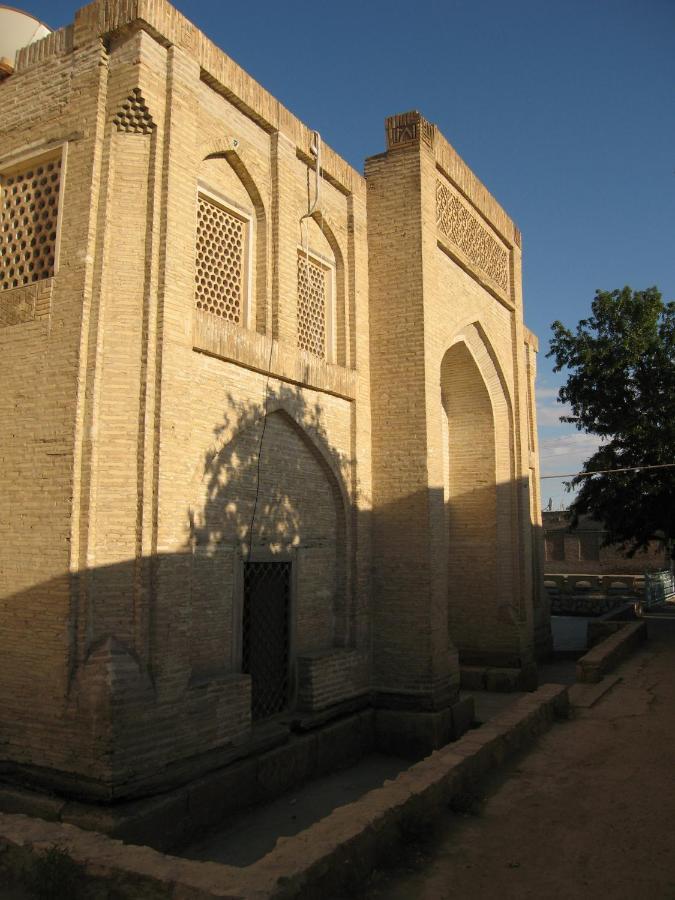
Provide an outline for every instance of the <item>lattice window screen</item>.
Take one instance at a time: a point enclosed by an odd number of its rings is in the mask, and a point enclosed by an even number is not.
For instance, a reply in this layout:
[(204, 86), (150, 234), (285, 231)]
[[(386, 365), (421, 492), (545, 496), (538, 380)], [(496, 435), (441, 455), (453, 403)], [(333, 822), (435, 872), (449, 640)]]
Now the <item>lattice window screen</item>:
[(330, 281), (329, 271), (303, 252), (298, 254), (298, 306), (297, 310), (298, 326), (298, 343), (301, 348), (321, 358), (326, 357), (326, 314)]
[(27, 163), (21, 170), (0, 176), (0, 291), (23, 286), (54, 275), (57, 234), (58, 209), (61, 174), (61, 157), (34, 164)]
[(248, 223), (205, 197), (200, 195), (198, 199), (198, 217), (196, 251), (196, 286), (195, 299), (196, 307), (238, 324), (242, 323), (244, 306), (246, 267), (246, 249)]

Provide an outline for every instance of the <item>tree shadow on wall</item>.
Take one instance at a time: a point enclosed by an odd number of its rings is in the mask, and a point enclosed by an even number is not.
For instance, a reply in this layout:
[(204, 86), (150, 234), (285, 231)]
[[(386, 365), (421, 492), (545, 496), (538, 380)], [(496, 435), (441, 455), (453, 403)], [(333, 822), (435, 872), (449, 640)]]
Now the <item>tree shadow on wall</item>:
[(246, 577), (246, 562), (292, 562), (294, 652), (300, 654), (353, 645), (355, 634), (353, 552), (356, 510), (352, 499), (351, 420), (349, 408), (326, 401), (308, 402), (305, 392), (295, 387), (266, 385), (266, 396), (256, 403), (228, 394), (223, 418), (212, 432), (210, 443), (193, 475), (190, 493), (194, 500), (188, 511), (190, 558), (190, 654), (193, 673), (238, 669), (238, 606), (242, 601), (241, 579)]
[[(353, 633), (351, 551), (355, 525), (350, 411), (341, 401), (309, 402), (298, 387), (268, 385), (257, 404), (229, 395), (217, 425), (207, 436), (184, 495), (181, 487), (182, 514), (189, 510), (185, 541), (173, 551), (54, 576), (4, 597), (0, 625), (6, 669), (0, 684), (0, 765), (11, 769), (20, 757), (26, 779), (86, 798), (110, 800), (139, 790), (144, 779), (181, 759), (227, 747), (249, 727), (234, 647), (238, 639), (234, 603), (237, 560), (250, 558), (249, 550), (298, 563), (296, 614), (299, 618), (297, 653), (349, 644)], [(207, 682), (196, 678), (211, 673)]]
[(203, 547), (209, 553), (222, 544), (237, 545), (244, 555), (262, 548), (273, 554), (285, 552), (302, 543), (312, 545), (331, 539), (344, 540), (348, 509), (351, 505), (353, 460), (330, 442), (326, 425), (327, 412), (319, 401), (309, 404), (299, 387), (266, 387), (266, 395), (258, 404), (240, 400), (228, 393), (223, 421), (214, 428), (211, 444), (204, 454), (202, 471), (195, 471), (192, 481), (194, 502), (188, 510), (191, 547)]

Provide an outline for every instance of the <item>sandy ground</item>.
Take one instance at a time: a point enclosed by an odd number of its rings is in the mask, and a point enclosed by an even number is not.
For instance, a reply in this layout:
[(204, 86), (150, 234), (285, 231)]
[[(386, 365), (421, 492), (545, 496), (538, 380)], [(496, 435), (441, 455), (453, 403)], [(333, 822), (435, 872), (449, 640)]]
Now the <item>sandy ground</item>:
[(362, 892), (362, 897), (392, 900), (464, 900), (590, 898), (614, 900), (675, 900), (675, 623), (657, 619), (650, 623), (650, 642), (617, 670), (622, 680), (591, 708), (578, 712), (576, 718), (553, 727), (533, 748), (488, 782), (469, 813), (449, 812), (433, 835), (410, 846), (396, 869), (383, 873), (376, 872)]
[[(579, 710), (575, 719), (556, 725), (529, 751), (487, 780), (461, 810), (449, 811), (435, 830), (397, 854), (395, 869), (374, 873), (360, 891), (349, 895), (370, 900), (480, 900), (596, 898), (610, 900), (675, 900), (675, 609), (670, 616), (650, 619), (650, 641), (616, 672), (622, 679), (590, 709)], [(246, 811), (236, 822), (187, 848), (186, 855), (244, 866), (268, 852), (279, 834), (295, 834), (337, 805), (351, 800), (396, 774), (404, 763), (390, 758), (370, 757), (357, 767), (311, 784), (261, 810)], [(518, 696), (480, 694), (478, 716), (485, 722)], [(545, 666), (542, 675), (549, 681), (571, 683), (575, 664), (569, 660)], [(30, 892), (0, 885), (1, 900), (29, 900)]]

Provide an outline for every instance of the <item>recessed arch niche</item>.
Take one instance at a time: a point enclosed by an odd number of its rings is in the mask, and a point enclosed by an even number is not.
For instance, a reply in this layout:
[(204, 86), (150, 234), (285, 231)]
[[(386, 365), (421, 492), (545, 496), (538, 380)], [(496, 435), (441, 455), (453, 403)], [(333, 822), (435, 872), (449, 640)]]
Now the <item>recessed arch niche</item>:
[(448, 582), (448, 624), (451, 640), (457, 647), (463, 664), (478, 663), (512, 653), (517, 642), (516, 621), (511, 601), (514, 589), (514, 482), (511, 474), (513, 436), (509, 402), (501, 375), (478, 328), (474, 325), (466, 329), (443, 357), (440, 371), (444, 465), (445, 518), (447, 538)]

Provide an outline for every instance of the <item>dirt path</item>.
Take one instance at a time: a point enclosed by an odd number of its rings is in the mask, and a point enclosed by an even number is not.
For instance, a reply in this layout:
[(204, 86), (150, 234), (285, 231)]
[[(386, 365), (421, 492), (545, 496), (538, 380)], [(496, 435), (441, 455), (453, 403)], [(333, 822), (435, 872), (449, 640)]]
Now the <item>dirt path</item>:
[(396, 871), (374, 874), (362, 896), (390, 900), (509, 900), (570, 898), (612, 900), (675, 900), (675, 632), (670, 623), (654, 624), (649, 643), (617, 671), (623, 679), (590, 709), (555, 727), (538, 741), (535, 747), (486, 786), (485, 797), (468, 816), (449, 812), (434, 835), (410, 847)]

